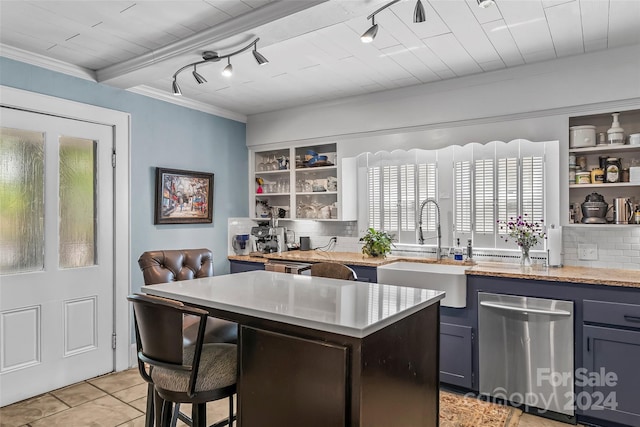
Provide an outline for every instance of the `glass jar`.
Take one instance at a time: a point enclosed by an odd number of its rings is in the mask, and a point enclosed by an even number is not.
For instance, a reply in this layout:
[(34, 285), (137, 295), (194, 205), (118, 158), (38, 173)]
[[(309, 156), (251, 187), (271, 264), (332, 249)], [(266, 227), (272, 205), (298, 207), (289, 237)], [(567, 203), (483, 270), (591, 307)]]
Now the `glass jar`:
[(606, 159), (605, 172), (605, 183), (616, 183), (620, 182), (620, 176), (621, 164), (619, 158), (610, 157)]
[(591, 182), (595, 184), (600, 184), (604, 183), (604, 170), (600, 168), (593, 168), (591, 171)]

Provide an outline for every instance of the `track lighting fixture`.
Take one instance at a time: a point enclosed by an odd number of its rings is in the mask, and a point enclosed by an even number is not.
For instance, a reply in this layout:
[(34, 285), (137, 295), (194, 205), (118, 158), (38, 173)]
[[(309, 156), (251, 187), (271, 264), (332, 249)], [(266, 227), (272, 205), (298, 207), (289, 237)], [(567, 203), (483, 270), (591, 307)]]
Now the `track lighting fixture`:
[(228, 65), (226, 66), (225, 67), (221, 73), (224, 77), (231, 77), (233, 74), (233, 67), (230, 62), (230, 58), (226, 58), (228, 59)]
[[(372, 42), (376, 35), (378, 30), (378, 26), (375, 22), (375, 15), (387, 8), (400, 1), (401, 0), (392, 0), (375, 11), (367, 17), (367, 20), (371, 19), (372, 25), (366, 32), (362, 34), (361, 39), (362, 43), (368, 43)], [(418, 23), (426, 21), (426, 16), (424, 8), (422, 4), (421, 0), (417, 0), (416, 6), (415, 6), (413, 19), (414, 23)], [(491, 0), (484, 0), (489, 1)]]
[(269, 61), (262, 55), (257, 51), (257, 40), (255, 44), (254, 43), (254, 48), (252, 52), (255, 59), (259, 65), (263, 65), (268, 64)]
[(241, 53), (253, 47), (253, 55), (256, 61), (259, 65), (263, 65), (269, 62), (264, 56), (257, 51), (257, 43), (260, 39), (257, 38), (242, 48), (228, 54), (220, 55), (216, 52), (212, 51), (205, 51), (202, 55), (202, 60), (184, 66), (177, 70), (173, 75), (172, 90), (174, 95), (183, 95), (177, 81), (177, 76), (183, 71), (192, 67), (193, 67), (192, 75), (198, 84), (206, 83), (207, 81), (202, 75), (198, 73), (196, 67), (199, 65), (211, 62), (217, 62), (225, 58), (228, 60), (227, 66), (223, 69), (222, 74), (227, 77), (231, 76), (233, 72), (233, 68), (229, 59), (233, 56)]
[(376, 35), (378, 30), (378, 26), (375, 22), (375, 16), (372, 16), (372, 25), (366, 32), (362, 34), (361, 39), (362, 43), (371, 43), (374, 39)]
[(175, 96), (179, 96), (182, 95), (180, 88), (177, 82), (176, 76), (174, 75), (172, 86), (173, 93)]
[(207, 82), (207, 81), (203, 76), (198, 73), (196, 69), (196, 65), (194, 63), (194, 68), (192, 73), (194, 77), (198, 84), (202, 84)]
[(495, 4), (495, 1), (493, 0), (477, 0), (478, 6), (482, 8), (486, 8), (490, 6)]
[(422, 4), (421, 0), (417, 0), (416, 7), (415, 5), (414, 11), (414, 15), (413, 22), (416, 23), (420, 23), (425, 21), (426, 20), (426, 16), (424, 8)]

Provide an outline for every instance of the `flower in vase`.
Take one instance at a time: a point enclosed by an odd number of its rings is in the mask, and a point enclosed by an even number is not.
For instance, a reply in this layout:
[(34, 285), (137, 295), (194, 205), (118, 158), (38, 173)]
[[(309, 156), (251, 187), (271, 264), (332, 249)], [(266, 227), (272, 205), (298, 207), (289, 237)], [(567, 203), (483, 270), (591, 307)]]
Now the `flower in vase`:
[(536, 221), (529, 222), (527, 218), (527, 213), (522, 216), (518, 216), (517, 218), (510, 217), (508, 221), (497, 220), (500, 230), (506, 230), (507, 235), (500, 234), (500, 237), (506, 241), (512, 238), (523, 251), (528, 252), (529, 248), (533, 247), (541, 240), (546, 238), (546, 234), (544, 230), (544, 223), (543, 219)]

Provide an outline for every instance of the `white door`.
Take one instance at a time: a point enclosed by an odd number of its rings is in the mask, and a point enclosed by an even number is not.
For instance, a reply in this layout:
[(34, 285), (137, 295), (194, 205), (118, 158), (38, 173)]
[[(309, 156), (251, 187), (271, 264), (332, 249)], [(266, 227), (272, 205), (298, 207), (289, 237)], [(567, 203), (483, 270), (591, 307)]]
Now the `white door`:
[(0, 112), (0, 407), (5, 405), (85, 379), (112, 371), (114, 367), (114, 353), (111, 339), (114, 328), (113, 303), (113, 172), (111, 161), (113, 146), (113, 131), (111, 127), (46, 115), (3, 108)]

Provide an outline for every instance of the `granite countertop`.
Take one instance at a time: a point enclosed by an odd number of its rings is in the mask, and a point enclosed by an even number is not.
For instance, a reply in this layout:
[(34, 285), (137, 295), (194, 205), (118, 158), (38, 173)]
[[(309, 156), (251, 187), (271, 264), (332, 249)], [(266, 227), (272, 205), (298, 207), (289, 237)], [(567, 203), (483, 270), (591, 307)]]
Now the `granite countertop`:
[(528, 268), (523, 268), (518, 265), (502, 263), (479, 263), (469, 268), (465, 274), (470, 275), (515, 278), (537, 280), (605, 285), (640, 288), (640, 276), (638, 271), (618, 269), (596, 268), (572, 266), (556, 267), (548, 267), (536, 266)]
[[(640, 288), (640, 272), (631, 270), (582, 267), (571, 266), (559, 267), (549, 267), (535, 266), (528, 268), (523, 268), (516, 264), (483, 262), (474, 264), (470, 263), (463, 263), (449, 259), (444, 259), (439, 263), (461, 265), (468, 265), (466, 275), (499, 277), (551, 281), (616, 286)], [(333, 262), (370, 267), (376, 267), (399, 261), (429, 263), (436, 263), (435, 258), (426, 258), (399, 256), (389, 256), (385, 258), (374, 258), (365, 256), (361, 253), (351, 252), (295, 251), (279, 253), (266, 254), (262, 257), (230, 255), (229, 260), (264, 263), (273, 260), (296, 262)]]
[[(374, 284), (257, 270), (249, 272), (200, 278), (141, 287), (142, 291), (149, 294), (173, 299), (214, 309), (264, 319), (360, 338), (364, 337), (396, 322), (443, 299), (445, 292), (420, 289), (413, 297), (399, 302), (393, 299), (397, 293), (398, 286)], [(381, 298), (368, 299), (374, 293)]]
[(245, 256), (231, 255), (227, 258), (230, 260), (250, 262), (260, 262), (265, 263), (272, 260), (296, 262), (333, 262), (352, 265), (375, 267), (397, 261), (402, 260), (402, 257), (389, 256), (385, 258), (368, 257), (360, 253), (354, 252), (328, 252), (315, 250), (305, 251), (291, 251), (278, 253), (264, 254), (260, 257), (254, 256)]

